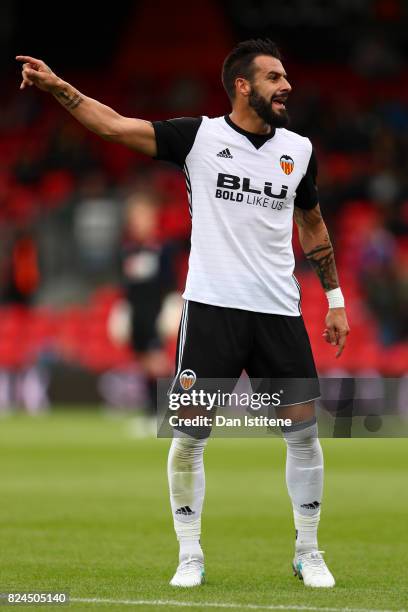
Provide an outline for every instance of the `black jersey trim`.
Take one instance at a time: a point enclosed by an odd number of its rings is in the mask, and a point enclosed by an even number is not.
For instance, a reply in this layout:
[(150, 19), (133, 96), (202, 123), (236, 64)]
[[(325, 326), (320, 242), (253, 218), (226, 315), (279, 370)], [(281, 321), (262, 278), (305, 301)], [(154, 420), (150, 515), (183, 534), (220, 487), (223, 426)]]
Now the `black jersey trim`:
[(189, 207), (190, 217), (192, 217), (193, 210), (192, 207), (193, 206), (192, 201), (192, 190), (190, 174), (188, 168), (187, 164), (185, 163), (183, 167), (183, 172), (185, 177), (187, 193), (188, 197)]
[(181, 372), (181, 368), (184, 349), (186, 338), (188, 318), (188, 300), (185, 300), (183, 306), (180, 324), (176, 358), (177, 362), (177, 367), (174, 378), (171, 384), (167, 394), (168, 396), (172, 393), (175, 386), (178, 378)]
[(245, 130), (241, 128), (237, 125), (230, 119), (229, 115), (224, 115), (224, 119), (229, 126), (237, 132), (246, 137), (256, 149), (260, 149), (264, 144), (273, 138), (276, 132), (275, 128), (271, 128), (271, 132), (268, 134), (259, 134), (250, 132)]
[(302, 297), (300, 284), (294, 274), (292, 274), (292, 278), (293, 278), (297, 287), (299, 294), (298, 307), (300, 315), (302, 315), (301, 304)]

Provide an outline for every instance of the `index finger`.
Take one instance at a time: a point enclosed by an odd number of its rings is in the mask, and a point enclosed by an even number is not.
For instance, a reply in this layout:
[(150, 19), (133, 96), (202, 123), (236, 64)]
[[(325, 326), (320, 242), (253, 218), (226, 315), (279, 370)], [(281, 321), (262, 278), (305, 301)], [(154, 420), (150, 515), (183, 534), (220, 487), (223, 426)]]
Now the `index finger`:
[(42, 61), (43, 60), (36, 59), (29, 56), (18, 55), (15, 59), (19, 61), (32, 63), (33, 64), (41, 65)]
[(346, 342), (347, 334), (345, 333), (341, 333), (340, 335), (339, 333), (338, 346), (338, 350), (336, 354), (336, 358), (340, 357), (344, 349)]

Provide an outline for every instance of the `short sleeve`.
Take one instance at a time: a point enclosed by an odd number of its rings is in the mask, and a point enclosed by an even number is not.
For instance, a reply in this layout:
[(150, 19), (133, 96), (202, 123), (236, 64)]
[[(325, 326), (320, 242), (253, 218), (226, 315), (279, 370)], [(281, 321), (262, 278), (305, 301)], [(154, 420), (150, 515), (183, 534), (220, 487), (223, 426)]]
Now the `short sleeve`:
[(161, 121), (153, 121), (157, 147), (157, 153), (156, 160), (170, 162), (175, 164), (181, 168), (183, 168), (186, 158), (193, 146), (197, 133), (202, 121), (202, 117), (198, 118), (191, 118), (184, 117)]
[(311, 155), (305, 175), (300, 182), (296, 191), (296, 197), (294, 203), (295, 206), (302, 209), (309, 210), (313, 208), (318, 204), (319, 200), (317, 184), (317, 160), (313, 149)]

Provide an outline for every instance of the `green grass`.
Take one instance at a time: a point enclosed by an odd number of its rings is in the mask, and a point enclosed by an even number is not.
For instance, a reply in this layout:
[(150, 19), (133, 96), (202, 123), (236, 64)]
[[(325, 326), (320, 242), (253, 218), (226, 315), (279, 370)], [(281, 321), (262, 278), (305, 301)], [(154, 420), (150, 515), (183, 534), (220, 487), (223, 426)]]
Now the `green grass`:
[[(206, 555), (207, 584), (195, 590), (179, 591), (167, 586), (178, 557), (169, 509), (166, 475), (166, 462), (169, 440), (138, 440), (131, 437), (128, 419), (110, 419), (94, 412), (62, 412), (35, 419), (21, 415), (0, 420), (0, 590), (69, 590), (71, 597), (128, 600), (176, 600), (180, 602), (216, 602), (245, 604), (377, 609), (401, 609), (407, 607), (408, 528), (407, 439), (323, 440), (326, 468), (326, 482), (319, 543), (337, 580), (336, 589), (325, 591), (307, 590), (290, 572), (293, 541), (291, 510), (284, 481), (284, 447), (281, 439), (211, 440), (206, 452), (207, 495), (205, 505), (202, 542)], [(69, 609), (133, 609), (131, 605), (72, 603)], [(141, 605), (133, 608), (152, 611), (172, 608)], [(62, 609), (52, 606), (37, 609)]]

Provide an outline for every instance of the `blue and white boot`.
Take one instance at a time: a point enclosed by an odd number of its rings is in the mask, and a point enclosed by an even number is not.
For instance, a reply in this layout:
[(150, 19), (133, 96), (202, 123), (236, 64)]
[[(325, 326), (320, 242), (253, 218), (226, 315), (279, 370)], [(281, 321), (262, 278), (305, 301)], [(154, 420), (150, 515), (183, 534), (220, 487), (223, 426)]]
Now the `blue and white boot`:
[(181, 587), (193, 587), (198, 586), (204, 583), (205, 572), (204, 571), (204, 558), (196, 556), (188, 556), (180, 562), (175, 574), (170, 582), (170, 586)]
[(323, 551), (314, 551), (310, 552), (296, 553), (293, 562), (293, 567), (294, 575), (299, 577), (300, 580), (303, 580), (305, 586), (321, 588), (329, 588), (335, 586), (335, 580), (327, 566), (322, 556)]

